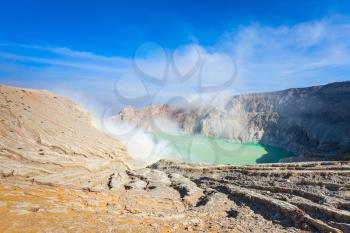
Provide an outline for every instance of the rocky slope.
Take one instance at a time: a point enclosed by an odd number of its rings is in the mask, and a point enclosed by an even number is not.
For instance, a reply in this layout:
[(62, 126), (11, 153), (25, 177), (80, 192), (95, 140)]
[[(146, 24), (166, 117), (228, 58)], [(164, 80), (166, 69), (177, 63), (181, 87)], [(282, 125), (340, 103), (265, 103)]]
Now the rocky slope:
[(335, 159), (350, 159), (350, 82), (340, 82), (326, 85), (306, 88), (292, 89), (276, 92), (239, 95), (231, 97), (225, 104), (224, 108), (209, 106), (205, 104), (195, 106), (191, 105), (182, 107), (165, 105), (148, 107), (141, 109), (125, 108), (115, 119), (127, 121), (149, 130), (158, 130), (156, 118), (167, 118), (177, 123), (179, 127), (188, 132), (220, 137), (232, 140), (246, 142), (258, 142), (282, 148), (304, 156), (300, 160)]
[(33, 181), (47, 183), (79, 184), (79, 186), (93, 187), (101, 185), (101, 180), (106, 180), (114, 169), (126, 168), (124, 160), (128, 158), (125, 149), (122, 144), (97, 130), (93, 125), (91, 115), (64, 97), (56, 96), (46, 91), (40, 91), (4, 86), (0, 86), (0, 172), (4, 175), (14, 175), (24, 177), (30, 177)]
[(161, 161), (151, 166), (143, 168), (135, 168), (134, 161), (130, 160), (123, 145), (92, 127), (90, 116), (64, 97), (59, 97), (47, 92), (1, 86), (0, 171), (0, 232), (350, 232), (350, 162), (325, 162), (282, 164), (270, 164), (251, 166), (213, 166), (195, 165), (172, 161)]

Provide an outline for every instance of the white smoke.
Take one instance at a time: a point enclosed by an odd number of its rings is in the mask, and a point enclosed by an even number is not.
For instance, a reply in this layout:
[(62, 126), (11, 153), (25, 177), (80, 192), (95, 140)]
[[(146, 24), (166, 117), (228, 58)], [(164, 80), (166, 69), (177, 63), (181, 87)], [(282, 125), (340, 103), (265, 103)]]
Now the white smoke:
[[(112, 117), (108, 118), (104, 121), (104, 126), (103, 128), (105, 132), (122, 142), (127, 148), (128, 153), (134, 160), (141, 161), (148, 165), (157, 162), (158, 160), (167, 158), (170, 159), (175, 159), (180, 158), (177, 151), (172, 148), (171, 143), (173, 142), (164, 139), (156, 141), (152, 134), (145, 132), (145, 131), (130, 124), (116, 120), (116, 119)], [(158, 123), (162, 130), (167, 130), (167, 132), (176, 132), (173, 130), (178, 130), (173, 125), (169, 128), (165, 128), (165, 124), (170, 123), (165, 120), (163, 121), (159, 119)]]

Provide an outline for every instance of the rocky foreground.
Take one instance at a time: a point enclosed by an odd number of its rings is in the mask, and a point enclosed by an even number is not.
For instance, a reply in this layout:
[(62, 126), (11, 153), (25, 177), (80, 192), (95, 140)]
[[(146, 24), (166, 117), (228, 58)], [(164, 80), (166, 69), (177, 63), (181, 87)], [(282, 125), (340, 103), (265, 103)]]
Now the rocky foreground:
[(42, 91), (0, 86), (0, 162), (0, 232), (350, 232), (350, 161), (313, 162), (282, 164), (268, 164), (252, 166), (218, 166), (196, 165), (172, 161), (161, 161), (148, 167), (141, 168), (139, 163), (132, 161), (123, 145), (107, 135), (94, 128), (89, 115), (67, 99)]
[(105, 184), (105, 188), (98, 190), (55, 184), (38, 184), (14, 174), (9, 175), (3, 174), (0, 180), (0, 232), (6, 232), (93, 232), (290, 232), (350, 232), (350, 162), (330, 162), (283, 164), (271, 164), (241, 167), (227, 166), (200, 166), (168, 161), (161, 161), (148, 168), (122, 171), (113, 174)]

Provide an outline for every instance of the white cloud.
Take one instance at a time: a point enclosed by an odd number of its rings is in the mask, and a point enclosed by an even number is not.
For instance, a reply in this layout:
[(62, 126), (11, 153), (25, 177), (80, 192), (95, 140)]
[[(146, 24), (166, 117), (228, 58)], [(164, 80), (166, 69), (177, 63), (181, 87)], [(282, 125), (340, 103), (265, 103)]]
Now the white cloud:
[[(0, 45), (0, 79), (10, 84), (12, 79), (18, 83), (47, 83), (47, 87), (54, 85), (67, 86), (71, 89), (78, 89), (106, 102), (111, 103), (119, 101), (114, 92), (115, 79), (121, 80), (117, 86), (119, 94), (126, 97), (139, 97), (149, 93), (149, 98), (156, 102), (167, 102), (177, 97), (190, 99), (185, 96), (195, 96), (208, 102), (208, 96), (216, 96), (248, 92), (276, 90), (292, 87), (308, 86), (349, 79), (350, 67), (350, 19), (343, 16), (332, 16), (320, 20), (288, 26), (269, 26), (257, 24), (242, 26), (234, 32), (227, 31), (218, 43), (210, 47), (205, 47), (198, 44), (183, 45), (175, 50), (169, 50), (153, 43), (147, 43), (136, 49), (135, 58), (112, 57), (97, 55), (90, 52), (75, 51), (65, 47), (49, 47), (34, 45)], [(21, 49), (31, 50), (31, 53), (20, 53)], [(214, 86), (217, 88), (201, 89), (201, 86)], [(49, 53), (51, 56), (43, 56), (42, 52)]]
[(317, 21), (304, 23), (291, 26), (286, 26), (272, 27), (255, 24), (243, 28), (233, 35), (225, 37), (232, 39), (222, 41), (226, 48), (230, 48), (239, 65), (240, 74), (239, 77), (247, 86), (243, 91), (264, 91), (285, 88), (320, 84), (344, 79), (344, 77), (334, 77), (334, 70), (341, 68), (350, 70), (350, 21), (347, 17), (334, 16)]

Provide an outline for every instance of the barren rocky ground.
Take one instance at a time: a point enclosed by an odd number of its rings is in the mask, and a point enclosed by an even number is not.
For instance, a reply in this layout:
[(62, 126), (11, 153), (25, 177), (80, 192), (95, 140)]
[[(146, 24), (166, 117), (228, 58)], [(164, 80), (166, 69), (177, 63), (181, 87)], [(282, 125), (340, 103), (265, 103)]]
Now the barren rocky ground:
[(1, 106), (0, 119), (0, 232), (350, 232), (350, 162), (344, 161), (268, 164), (250, 166), (216, 166), (188, 164), (176, 161), (162, 161), (147, 167), (142, 167), (140, 163), (131, 160), (125, 147), (119, 142), (95, 129), (88, 114), (67, 99), (42, 91), (1, 86), (0, 102)]

